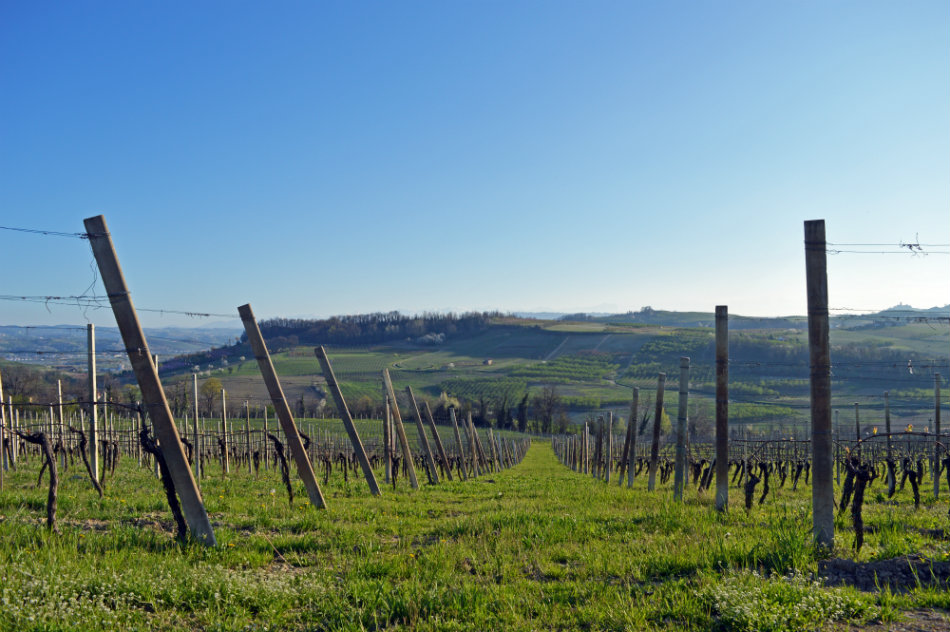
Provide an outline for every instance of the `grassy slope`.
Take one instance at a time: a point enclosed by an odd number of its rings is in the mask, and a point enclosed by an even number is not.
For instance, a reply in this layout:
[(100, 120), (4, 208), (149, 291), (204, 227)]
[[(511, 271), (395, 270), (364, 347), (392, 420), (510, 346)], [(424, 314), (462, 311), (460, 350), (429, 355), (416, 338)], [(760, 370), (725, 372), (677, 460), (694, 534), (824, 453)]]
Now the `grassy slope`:
[[(362, 481), (341, 482), (336, 475), (324, 489), (331, 508), (321, 512), (302, 504), (303, 490), (297, 483), (298, 500), (289, 508), (275, 472), (206, 479), (203, 490), (221, 547), (177, 546), (168, 535), (169, 517), (156, 480), (127, 461), (101, 502), (70, 469), (61, 490), (61, 535), (51, 537), (39, 523), (46, 492), (34, 488), (35, 466), (18, 471), (0, 496), (0, 626), (4, 630), (96, 629), (343, 630), (376, 629), (460, 630), (599, 629), (811, 629), (834, 617), (894, 619), (895, 609), (921, 606), (950, 607), (950, 594), (924, 589), (900, 597), (818, 588), (802, 577), (766, 579), (753, 573), (813, 572), (817, 566), (809, 544), (809, 487), (783, 491), (747, 516), (733, 488), (731, 513), (720, 518), (691, 490), (685, 505), (672, 506), (667, 488), (650, 495), (639, 480), (633, 491), (599, 483), (559, 465), (547, 445), (537, 443), (519, 467), (473, 481), (450, 483), (412, 493), (403, 486), (372, 499)], [(917, 536), (909, 527), (946, 527), (945, 503), (912, 513), (905, 493), (899, 507), (868, 506), (865, 520), (879, 530), (869, 536), (860, 560), (917, 552), (946, 560), (950, 543)], [(839, 520), (839, 553), (849, 556), (851, 537)]]

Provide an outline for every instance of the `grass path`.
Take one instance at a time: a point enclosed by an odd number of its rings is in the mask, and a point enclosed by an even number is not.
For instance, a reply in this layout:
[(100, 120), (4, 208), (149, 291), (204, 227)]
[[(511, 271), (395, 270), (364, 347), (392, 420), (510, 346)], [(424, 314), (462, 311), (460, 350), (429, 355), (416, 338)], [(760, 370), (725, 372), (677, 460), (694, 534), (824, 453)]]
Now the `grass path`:
[(330, 510), (320, 512), (298, 501), (290, 508), (274, 473), (206, 479), (203, 491), (221, 546), (210, 551), (196, 545), (180, 546), (170, 539), (170, 521), (156, 480), (127, 463), (101, 502), (72, 468), (65, 476), (61, 504), (62, 535), (48, 535), (40, 524), (45, 491), (33, 488), (37, 468), (27, 467), (13, 474), (0, 498), (0, 628), (5, 630), (104, 629), (320, 630), (406, 629), (429, 630), (562, 630), (813, 629), (835, 619), (892, 619), (896, 608), (925, 605), (950, 607), (950, 597), (933, 591), (902, 598), (820, 588), (803, 576), (815, 568), (803, 491), (783, 496), (748, 515), (736, 507), (724, 518), (712, 513), (708, 499), (692, 497), (684, 505), (673, 505), (666, 490), (655, 494), (600, 483), (561, 466), (547, 445), (537, 442), (517, 468), (466, 482), (447, 483), (413, 493), (402, 488), (372, 499), (361, 480), (332, 480), (325, 488)]

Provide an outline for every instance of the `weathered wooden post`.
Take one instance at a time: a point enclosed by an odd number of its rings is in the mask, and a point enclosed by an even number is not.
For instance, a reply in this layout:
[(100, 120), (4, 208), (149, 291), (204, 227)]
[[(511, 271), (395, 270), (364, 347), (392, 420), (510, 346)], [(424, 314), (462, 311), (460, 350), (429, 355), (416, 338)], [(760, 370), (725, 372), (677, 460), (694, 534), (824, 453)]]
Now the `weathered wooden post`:
[(629, 450), (627, 458), (627, 487), (631, 489), (635, 476), (636, 455), (638, 422), (639, 387), (634, 386), (632, 390), (632, 395), (630, 423), (630, 431), (631, 437)]
[(409, 398), (411, 408), (417, 424), (417, 429), (421, 446), (422, 446), (426, 462), (429, 481), (432, 484), (439, 484), (439, 478), (435, 466), (434, 458), (423, 424), (419, 408), (410, 385), (405, 388)]
[(690, 361), (689, 357), (681, 357), (680, 362), (679, 396), (676, 432), (676, 439), (674, 473), (674, 500), (683, 501), (683, 489), (685, 484), (686, 468), (686, 441), (688, 409), (687, 409)]
[(229, 443), (227, 419), (227, 410), (226, 401), (227, 397), (225, 389), (221, 388), (221, 400), (222, 418), (221, 425), (222, 439), (221, 437), (222, 444), (221, 457), (223, 474), (226, 475), (230, 473), (229, 462)]
[(481, 473), (481, 469), (479, 465), (479, 453), (477, 441), (477, 436), (474, 429), (471, 412), (470, 409), (467, 413), (465, 423), (470, 449), (473, 468), (473, 476), (478, 477)]
[(325, 350), (323, 346), (318, 346), (314, 351), (336, 403), (356, 457), (360, 465), (371, 492), (375, 497), (381, 494), (380, 490), (370, 463), (340, 388)]
[(403, 458), (403, 462), (408, 472), (412, 489), (419, 489), (411, 448), (405, 430), (398, 404), (395, 395), (388, 369), (382, 369), (382, 375), (385, 395), (388, 397), (392, 404), (392, 409), (394, 426), (402, 448)]
[(193, 461), (194, 476), (200, 485), (201, 473), (201, 441), (199, 431), (198, 396), (198, 390), (197, 373), (193, 373), (193, 436), (194, 440)]
[(886, 446), (887, 454), (886, 456), (887, 460), (891, 460), (892, 458), (891, 421), (889, 403), (889, 391), (885, 391), (884, 394), (885, 420)]
[(244, 403), (245, 413), (245, 444), (247, 463), (247, 467), (249, 475), (253, 475), (253, 463), (251, 443), (250, 416), (249, 402), (246, 399)]
[(648, 491), (653, 491), (655, 488), (655, 484), (659, 452), (659, 443), (663, 410), (663, 399), (666, 374), (662, 372), (658, 374), (656, 397), (655, 415), (653, 428), (651, 448), (649, 468), (648, 487)]
[(606, 437), (605, 446), (606, 458), (604, 459), (605, 463), (605, 482), (609, 484), (612, 466), (612, 452), (613, 444), (612, 440), (613, 420), (613, 412), (609, 410), (606, 420)]
[(96, 372), (95, 327), (93, 323), (87, 323), (87, 341), (88, 357), (87, 361), (88, 373), (89, 423), (89, 443), (88, 447), (89, 453), (89, 463), (92, 477), (99, 481), (99, 462), (98, 417)]
[(828, 295), (825, 225), (823, 220), (812, 220), (804, 223), (809, 336), (812, 460), (813, 533), (816, 544), (830, 551), (834, 546), (834, 524), (833, 453), (831, 403), (831, 366), (829, 332)]
[(239, 307), (238, 311), (244, 325), (248, 340), (256, 359), (289, 448), (297, 468), (298, 474), (304, 483), (311, 504), (319, 508), (326, 507), (326, 502), (314, 474), (311, 462), (306, 452), (265, 343), (249, 303)]
[(384, 480), (387, 484), (391, 482), (392, 456), (391, 413), (389, 396), (385, 396), (384, 401), (383, 434), (384, 450)]
[(728, 306), (717, 306), (715, 312), (716, 334), (715, 332), (716, 348), (716, 452), (715, 458), (716, 466), (716, 510), (720, 512), (726, 511), (728, 507), (729, 467), (728, 412), (728, 365), (729, 361), (728, 338)]
[(450, 419), (453, 427), (457, 450), (460, 462), (460, 468), (463, 480), (467, 480), (468, 476), (467, 471), (467, 464), (460, 431), (459, 429), (454, 407), (449, 407), (449, 413)]
[(424, 400), (423, 405), (428, 422), (436, 443), (436, 446), (445, 469), (446, 478), (450, 481), (453, 480), (450, 463), (449, 461), (439, 434), (432, 414), (428, 402)]
[(861, 433), (859, 413), (859, 402), (854, 402), (855, 422), (855, 430), (856, 436), (855, 441), (857, 442), (861, 440)]
[(215, 546), (216, 540), (199, 491), (190, 469), (156, 369), (151, 360), (151, 355), (132, 303), (104, 218), (100, 215), (84, 220), (86, 231), (134, 372), (154, 426), (156, 435), (162, 446), (163, 453), (177, 494), (180, 498), (186, 523), (194, 538), (206, 545)]
[(933, 491), (935, 500), (939, 497), (940, 479), (939, 475), (941, 466), (940, 449), (941, 415), (940, 405), (941, 395), (940, 391), (941, 381), (940, 373), (934, 372), (934, 426), (935, 430), (933, 466)]

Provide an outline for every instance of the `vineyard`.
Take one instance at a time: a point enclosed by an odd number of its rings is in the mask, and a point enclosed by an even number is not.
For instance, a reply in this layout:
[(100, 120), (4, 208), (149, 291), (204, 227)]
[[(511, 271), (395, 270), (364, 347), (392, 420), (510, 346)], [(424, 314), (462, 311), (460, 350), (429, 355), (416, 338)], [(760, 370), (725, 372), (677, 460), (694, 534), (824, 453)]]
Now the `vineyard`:
[[(728, 309), (717, 306), (713, 322), (689, 327), (593, 319), (547, 322), (494, 315), (403, 317), (397, 313), (332, 319), (330, 324), (288, 320), (258, 323), (249, 304), (237, 308), (246, 334), (233, 343), (162, 363), (150, 353), (102, 217), (86, 219), (87, 232), (133, 369), (104, 398), (97, 388), (95, 329), (87, 325), (89, 370), (83, 379), (58, 377), (51, 397), (52, 373), (29, 376), (13, 366), (15, 398), (0, 396), (0, 626), (4, 629), (330, 629), (664, 629), (787, 630), (900, 625), (904, 620), (922, 630), (946, 629), (950, 598), (950, 456), (941, 423), (946, 375), (946, 317), (918, 317), (936, 333), (926, 345), (906, 332), (922, 321), (840, 319), (835, 343), (822, 293), (813, 291), (821, 267), (809, 265), (808, 336), (797, 321), (781, 319), (783, 330), (741, 325), (730, 333)], [(809, 258), (826, 251), (823, 240), (805, 240)], [(346, 345), (300, 344), (318, 334)], [(398, 338), (384, 341), (388, 326)]]

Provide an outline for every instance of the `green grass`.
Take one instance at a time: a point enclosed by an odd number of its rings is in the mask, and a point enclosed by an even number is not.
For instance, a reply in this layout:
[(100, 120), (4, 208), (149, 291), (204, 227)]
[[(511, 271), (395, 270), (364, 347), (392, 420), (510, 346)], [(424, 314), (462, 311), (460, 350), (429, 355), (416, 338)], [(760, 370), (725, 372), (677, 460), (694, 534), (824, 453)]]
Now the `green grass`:
[[(0, 630), (108, 629), (321, 630), (405, 629), (420, 630), (554, 629), (719, 630), (814, 629), (832, 620), (890, 620), (899, 609), (948, 606), (940, 591), (920, 590), (900, 595), (823, 588), (809, 578), (818, 563), (810, 543), (810, 488), (784, 489), (747, 515), (738, 490), (731, 490), (731, 512), (721, 517), (710, 509), (711, 499), (690, 488), (685, 504), (672, 504), (668, 487), (649, 494), (639, 479), (633, 490), (603, 484), (559, 465), (547, 444), (537, 443), (515, 469), (411, 492), (403, 482), (374, 499), (359, 476), (344, 483), (337, 472), (323, 488), (330, 508), (319, 511), (307, 505), (301, 484), (295, 482), (297, 501), (289, 507), (275, 471), (223, 477), (213, 465), (201, 486), (220, 546), (214, 550), (172, 541), (170, 518), (157, 480), (126, 458), (100, 501), (75, 466), (63, 474), (60, 509), (61, 535), (48, 534), (41, 523), (46, 490), (34, 488), (36, 460), (7, 477), (0, 501)], [(942, 560), (950, 554), (948, 540), (900, 533), (946, 525), (946, 504), (925, 504), (914, 514), (906, 497), (894, 508), (869, 499), (864, 518), (879, 531), (868, 535), (861, 561), (914, 551)], [(837, 554), (850, 556), (851, 536), (844, 520), (838, 520)]]

